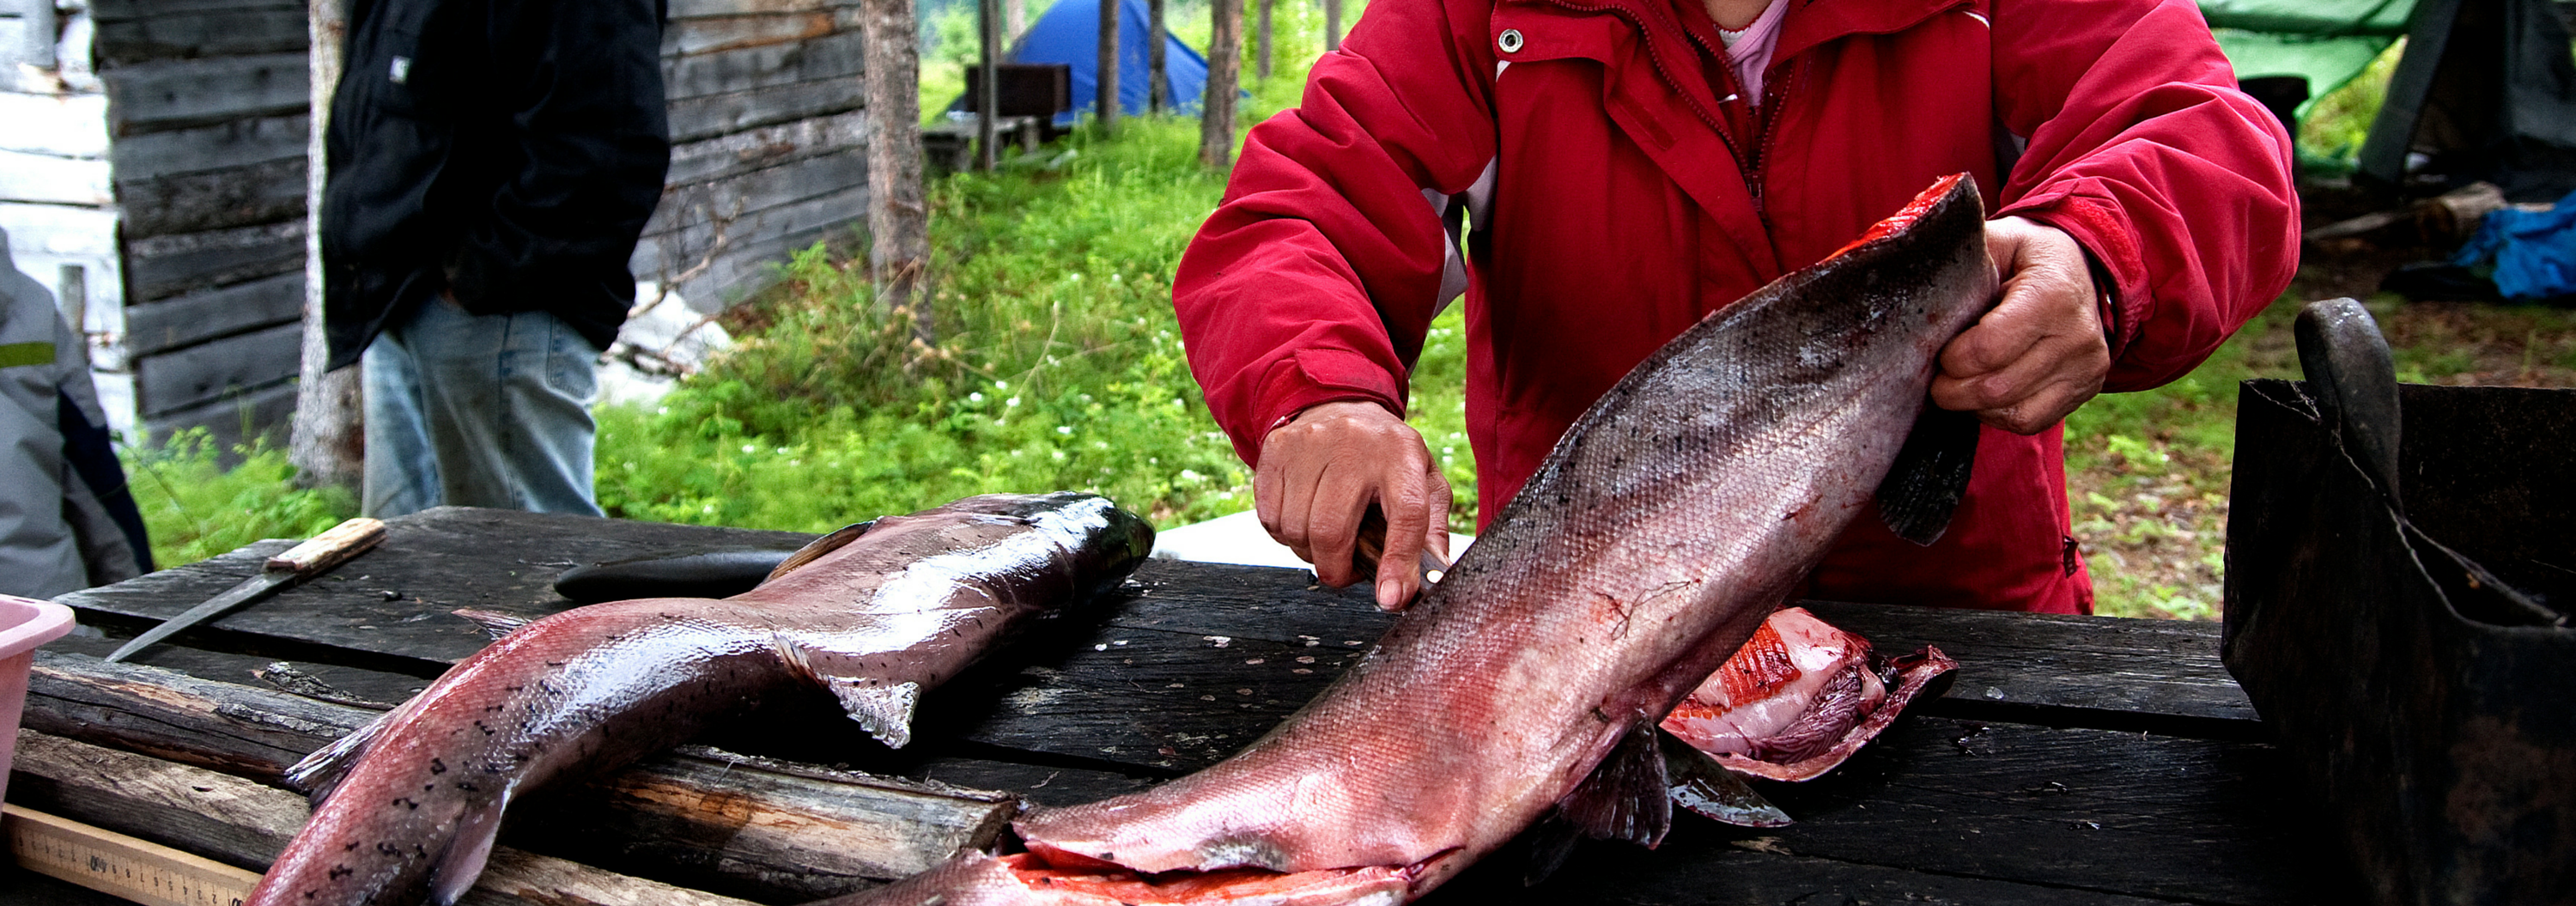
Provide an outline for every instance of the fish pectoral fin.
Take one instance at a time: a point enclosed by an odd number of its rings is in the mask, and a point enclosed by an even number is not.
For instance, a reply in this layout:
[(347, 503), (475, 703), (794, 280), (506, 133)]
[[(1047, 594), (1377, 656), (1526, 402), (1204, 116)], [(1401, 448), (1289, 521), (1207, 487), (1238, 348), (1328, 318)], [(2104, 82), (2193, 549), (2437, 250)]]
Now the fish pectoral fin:
[(485, 868), (495, 843), (507, 800), (505, 795), (468, 808), (459, 823), (456, 832), (432, 872), (430, 902), (439, 906), (453, 906), (470, 890)]
[(852, 719), (860, 723), (872, 736), (891, 748), (900, 748), (909, 743), (914, 710), (921, 686), (910, 681), (888, 685), (873, 679), (842, 677), (822, 677), (823, 681), (839, 701)]
[(1974, 413), (1942, 409), (1927, 402), (1887, 474), (1875, 491), (1882, 519), (1892, 532), (1919, 545), (1929, 546), (1941, 537), (1968, 486), (1981, 427)]
[(498, 641), (533, 620), (523, 616), (497, 611), (468, 608), (457, 608), (450, 613), (474, 623), (484, 631), (490, 640)]
[(1528, 848), (1523, 880), (1528, 887), (1537, 885), (1562, 865), (1580, 839), (1617, 839), (1651, 848), (1658, 845), (1671, 824), (1671, 802), (1664, 760), (1653, 721), (1637, 714), (1630, 728), (1584, 781), (1554, 804), (1546, 818), (1524, 835)]
[(310, 805), (318, 808), (332, 793), (379, 733), (401, 709), (397, 709), (375, 719), (301, 759), (286, 770), (282, 778), (289, 787), (307, 792)]
[(811, 542), (791, 554), (771, 571), (763, 581), (773, 581), (825, 555), (846, 545), (867, 533), (875, 524), (875, 519), (843, 527)]
[(1728, 770), (1706, 753), (1666, 733), (1661, 742), (1667, 767), (1670, 797), (1676, 805), (1716, 821), (1739, 826), (1768, 828), (1786, 826), (1795, 822), (1786, 813), (1765, 799), (1740, 776)]

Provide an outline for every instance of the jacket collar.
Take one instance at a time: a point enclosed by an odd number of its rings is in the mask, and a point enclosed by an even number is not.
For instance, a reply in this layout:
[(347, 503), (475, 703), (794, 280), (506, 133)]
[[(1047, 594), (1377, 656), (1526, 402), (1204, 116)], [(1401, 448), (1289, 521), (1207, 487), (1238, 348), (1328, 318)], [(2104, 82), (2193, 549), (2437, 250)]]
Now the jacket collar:
[[(1845, 36), (1887, 34), (1906, 30), (1942, 12), (1957, 8), (1972, 8), (1984, 5), (1976, 0), (1776, 0), (1796, 4), (1785, 21), (1773, 57), (1783, 62), (1810, 48)], [(1649, 32), (1648, 39), (1670, 38), (1688, 40), (1676, 15), (1698, 13), (1695, 0), (1500, 0), (1500, 4), (1553, 7), (1579, 13), (1612, 13)]]

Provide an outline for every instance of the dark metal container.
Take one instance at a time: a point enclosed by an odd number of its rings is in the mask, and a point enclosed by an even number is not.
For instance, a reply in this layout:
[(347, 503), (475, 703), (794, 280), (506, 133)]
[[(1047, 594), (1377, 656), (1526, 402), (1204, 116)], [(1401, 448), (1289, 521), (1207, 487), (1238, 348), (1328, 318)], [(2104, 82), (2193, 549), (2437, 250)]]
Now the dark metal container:
[[(2576, 630), (2536, 618), (2494, 589), (2493, 578), (2563, 612), (2576, 601), (2576, 391), (2406, 385), (2398, 388), (2404, 427), (2397, 460), (2403, 514), (2389, 505), (2333, 432), (2322, 423), (2306, 383), (2263, 379), (2242, 386), (2227, 551), (2223, 656), (2321, 808), (2314, 828), (2340, 841), (2376, 902), (2383, 904), (2576, 904)], [(2490, 581), (2475, 577), (2461, 557), (2486, 567)]]

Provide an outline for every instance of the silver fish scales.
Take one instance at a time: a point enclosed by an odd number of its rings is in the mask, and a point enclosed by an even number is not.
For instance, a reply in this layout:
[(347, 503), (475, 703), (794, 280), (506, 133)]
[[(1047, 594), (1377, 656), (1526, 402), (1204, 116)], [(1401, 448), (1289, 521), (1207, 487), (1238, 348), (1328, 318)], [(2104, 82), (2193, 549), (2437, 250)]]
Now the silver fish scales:
[(1047, 495), (985, 495), (841, 530), (801, 550), (754, 590), (727, 599), (655, 598), (585, 606), (526, 624), (457, 666), (397, 710), (296, 765), (288, 779), (314, 789), (317, 811), (247, 900), (247, 906), (327, 906), (374, 902), (456, 902), (480, 873), (504, 810), (513, 797), (558, 778), (610, 769), (684, 740), (712, 722), (777, 694), (820, 685), (878, 738), (896, 747), (905, 743), (917, 694), (949, 679), (1025, 623), (1120, 582), (1151, 549), (1151, 527), (1096, 495)]

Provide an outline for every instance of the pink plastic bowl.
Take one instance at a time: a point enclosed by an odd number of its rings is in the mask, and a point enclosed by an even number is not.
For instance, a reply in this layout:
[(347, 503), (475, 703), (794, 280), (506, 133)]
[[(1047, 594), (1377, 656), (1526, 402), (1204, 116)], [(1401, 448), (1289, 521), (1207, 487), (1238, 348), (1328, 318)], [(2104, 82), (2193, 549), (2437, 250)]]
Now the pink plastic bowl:
[(0, 799), (4, 799), (21, 714), (35, 648), (69, 632), (73, 625), (73, 613), (69, 608), (50, 602), (0, 594)]

